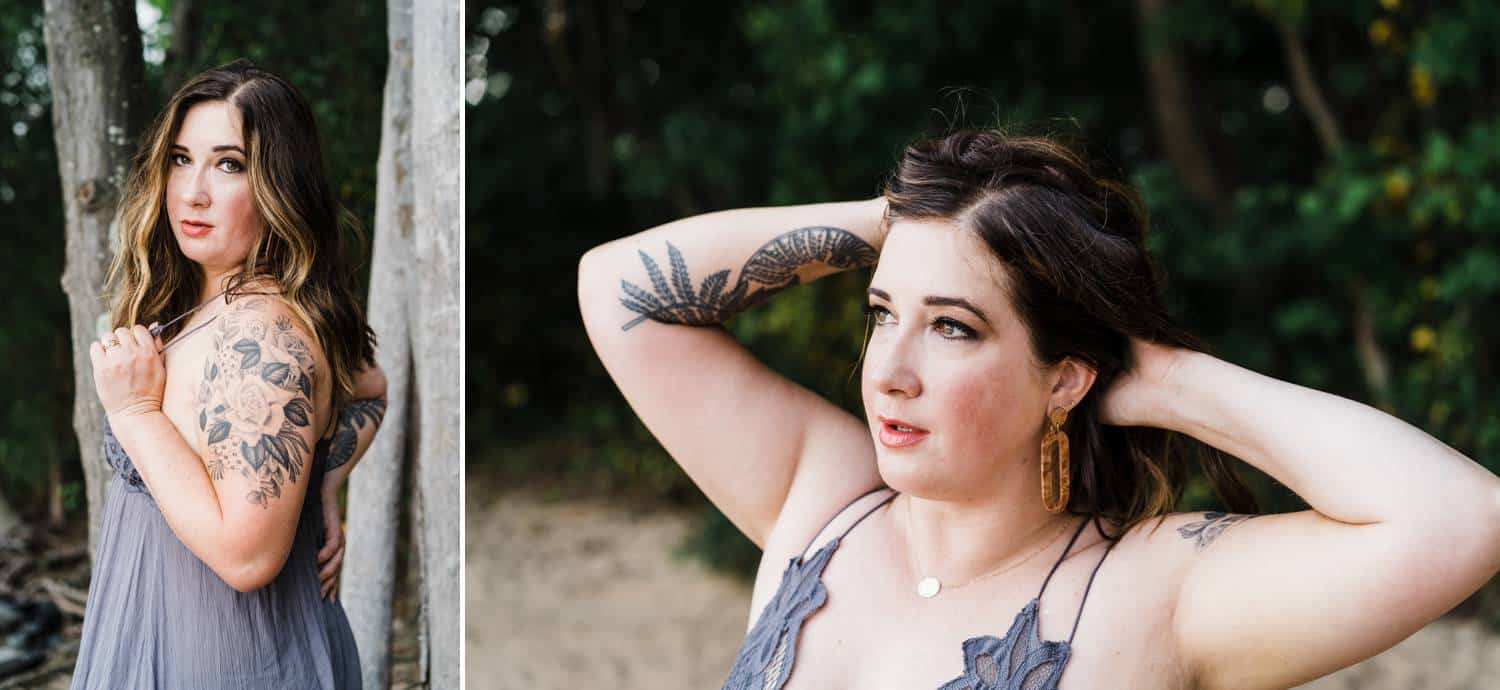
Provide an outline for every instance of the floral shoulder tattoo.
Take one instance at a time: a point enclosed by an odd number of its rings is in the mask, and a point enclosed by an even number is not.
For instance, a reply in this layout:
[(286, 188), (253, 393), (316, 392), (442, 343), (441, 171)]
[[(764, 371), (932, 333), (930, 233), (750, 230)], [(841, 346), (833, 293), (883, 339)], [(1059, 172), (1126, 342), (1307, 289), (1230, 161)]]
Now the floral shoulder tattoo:
[(199, 430), (206, 435), (206, 463), (210, 476), (217, 482), (228, 472), (240, 474), (254, 484), (246, 499), (265, 508), (280, 495), (284, 486), (297, 481), (312, 454), (304, 435), (313, 423), (312, 390), (316, 366), (305, 338), (288, 316), (275, 314), (267, 299), (252, 299), (241, 305), (234, 305), (221, 316), (214, 332), (214, 350), (207, 359), (197, 397)]

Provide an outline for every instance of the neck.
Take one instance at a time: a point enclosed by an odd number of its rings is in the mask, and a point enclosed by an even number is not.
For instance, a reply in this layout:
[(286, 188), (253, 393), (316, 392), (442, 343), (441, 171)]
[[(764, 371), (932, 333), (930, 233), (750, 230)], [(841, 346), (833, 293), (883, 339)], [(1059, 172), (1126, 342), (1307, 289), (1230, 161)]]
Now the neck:
[[(1048, 555), (1055, 560), (1070, 531), (1064, 525), (1076, 525), (1078, 517), (1067, 513), (1053, 514), (1041, 506), (1039, 470), (1019, 473), (997, 491), (987, 495), (964, 500), (933, 500), (904, 493), (896, 501), (905, 501), (905, 506), (894, 506), (908, 553), (917, 578), (936, 576), (946, 584), (958, 585), (1001, 568), (1016, 567), (1017, 571), (1032, 571)], [(1027, 559), (1024, 564), (1017, 564), (1018, 559)]]
[(213, 269), (206, 267), (201, 267), (201, 287), (197, 302), (202, 303), (222, 292), (228, 285), (229, 280), (235, 272), (235, 268), (227, 268)]

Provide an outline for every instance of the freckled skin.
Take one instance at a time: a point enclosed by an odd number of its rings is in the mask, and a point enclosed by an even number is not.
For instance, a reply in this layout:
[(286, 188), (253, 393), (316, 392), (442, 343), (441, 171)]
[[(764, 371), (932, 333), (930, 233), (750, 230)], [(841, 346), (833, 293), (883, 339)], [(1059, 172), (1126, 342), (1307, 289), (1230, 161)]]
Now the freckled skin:
[[(1002, 289), (1003, 270), (977, 238), (943, 221), (897, 221), (888, 236), (870, 286), (886, 291), (892, 300), (870, 299), (890, 311), (871, 318), (887, 322), (873, 326), (862, 372), (862, 392), (882, 477), (895, 489), (936, 499), (963, 500), (993, 495), (997, 487), (1016, 480), (1023, 463), (1035, 463), (1050, 393), (1040, 368), (1032, 358), (1028, 336)], [(909, 448), (889, 449), (878, 442), (879, 415), (903, 419), (932, 432), (922, 443)], [(923, 305), (926, 295), (962, 297), (983, 311), (990, 325), (962, 307)], [(974, 339), (947, 339), (956, 331), (933, 325), (933, 320), (946, 315), (975, 330)]]

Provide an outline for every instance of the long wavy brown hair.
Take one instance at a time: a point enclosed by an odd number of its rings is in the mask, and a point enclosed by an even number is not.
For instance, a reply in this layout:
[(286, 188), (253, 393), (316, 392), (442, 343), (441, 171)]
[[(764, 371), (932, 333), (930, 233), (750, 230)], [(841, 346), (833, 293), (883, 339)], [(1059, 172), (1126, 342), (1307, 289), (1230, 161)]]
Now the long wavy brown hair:
[[(335, 386), (332, 399), (336, 409), (352, 396), (354, 373), (374, 362), (375, 337), (354, 294), (358, 250), (364, 246), (364, 236), (357, 219), (336, 200), (325, 170), (319, 136), (311, 109), (291, 83), (242, 59), (206, 71), (190, 79), (175, 93), (142, 138), (124, 191), (119, 220), (119, 248), (110, 267), (111, 319), (114, 328), (167, 321), (195, 306), (203, 290), (200, 268), (179, 250), (164, 207), (171, 148), (188, 109), (201, 102), (223, 101), (235, 106), (241, 115), (251, 193), (265, 228), (237, 272), (228, 283), (230, 298), (250, 291), (249, 285), (271, 281), (305, 323), (310, 325), (329, 363)], [(183, 327), (174, 323), (160, 333), (167, 341)]]
[(1063, 424), (1071, 443), (1069, 513), (1119, 521), (1122, 535), (1141, 521), (1170, 514), (1181, 497), (1191, 465), (1195, 460), (1220, 499), (1233, 512), (1258, 513), (1255, 498), (1217, 450), (1181, 434), (1158, 428), (1103, 425), (1098, 402), (1118, 376), (1131, 368), (1131, 337), (1204, 352), (1210, 348), (1171, 319), (1161, 295), (1166, 276), (1144, 248), (1149, 219), (1142, 201), (1131, 187), (1102, 173), (1073, 149), (1047, 137), (1010, 136), (994, 129), (967, 129), (908, 145), (886, 186), (887, 222), (902, 219), (947, 220), (980, 238), (1008, 273), (1007, 296), (1024, 323), (1036, 358), (1049, 367), (1070, 356), (1096, 370), (1095, 382)]

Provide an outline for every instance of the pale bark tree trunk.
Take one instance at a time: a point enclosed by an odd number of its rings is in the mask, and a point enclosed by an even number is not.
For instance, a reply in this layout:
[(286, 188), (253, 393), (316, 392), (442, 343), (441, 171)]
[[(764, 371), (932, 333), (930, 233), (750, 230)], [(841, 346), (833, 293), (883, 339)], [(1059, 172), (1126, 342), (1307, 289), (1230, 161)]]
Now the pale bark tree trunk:
[(75, 387), (74, 421), (85, 478), (91, 555), (95, 547), (104, 484), (107, 478), (101, 454), (103, 412), (95, 394), (88, 345), (97, 337), (107, 310), (103, 293), (111, 246), (111, 225), (139, 130), (144, 84), (142, 45), (132, 0), (45, 0), (45, 31), (52, 102), (52, 114), (65, 208), (66, 264), (61, 283), (69, 299)]
[(460, 363), (461, 344), (459, 196), (461, 94), (459, 88), (461, 40), (457, 5), (451, 1), (419, 0), (416, 5), (413, 45), (413, 85), (412, 140), (416, 268), (415, 285), (416, 307), (412, 313), (413, 349), (421, 422), (417, 468), (421, 504), (423, 593), (428, 631), (426, 638), (431, 687), (439, 690), (458, 689), (461, 646), (459, 572), (461, 550), (459, 546), (461, 446)]
[(346, 567), (341, 584), (342, 598), (352, 626), (363, 667), (363, 686), (372, 690), (388, 688), (389, 654), (398, 533), (404, 472), (409, 454), (408, 411), (416, 399), (411, 385), (410, 296), (413, 292), (413, 211), (410, 136), (412, 67), (411, 44), (412, 19), (411, 0), (388, 0), (388, 68), (383, 100), (383, 125), (378, 169), (369, 320), (379, 340), (378, 358), (387, 378), (388, 409), (379, 433), (349, 483), (349, 530)]

